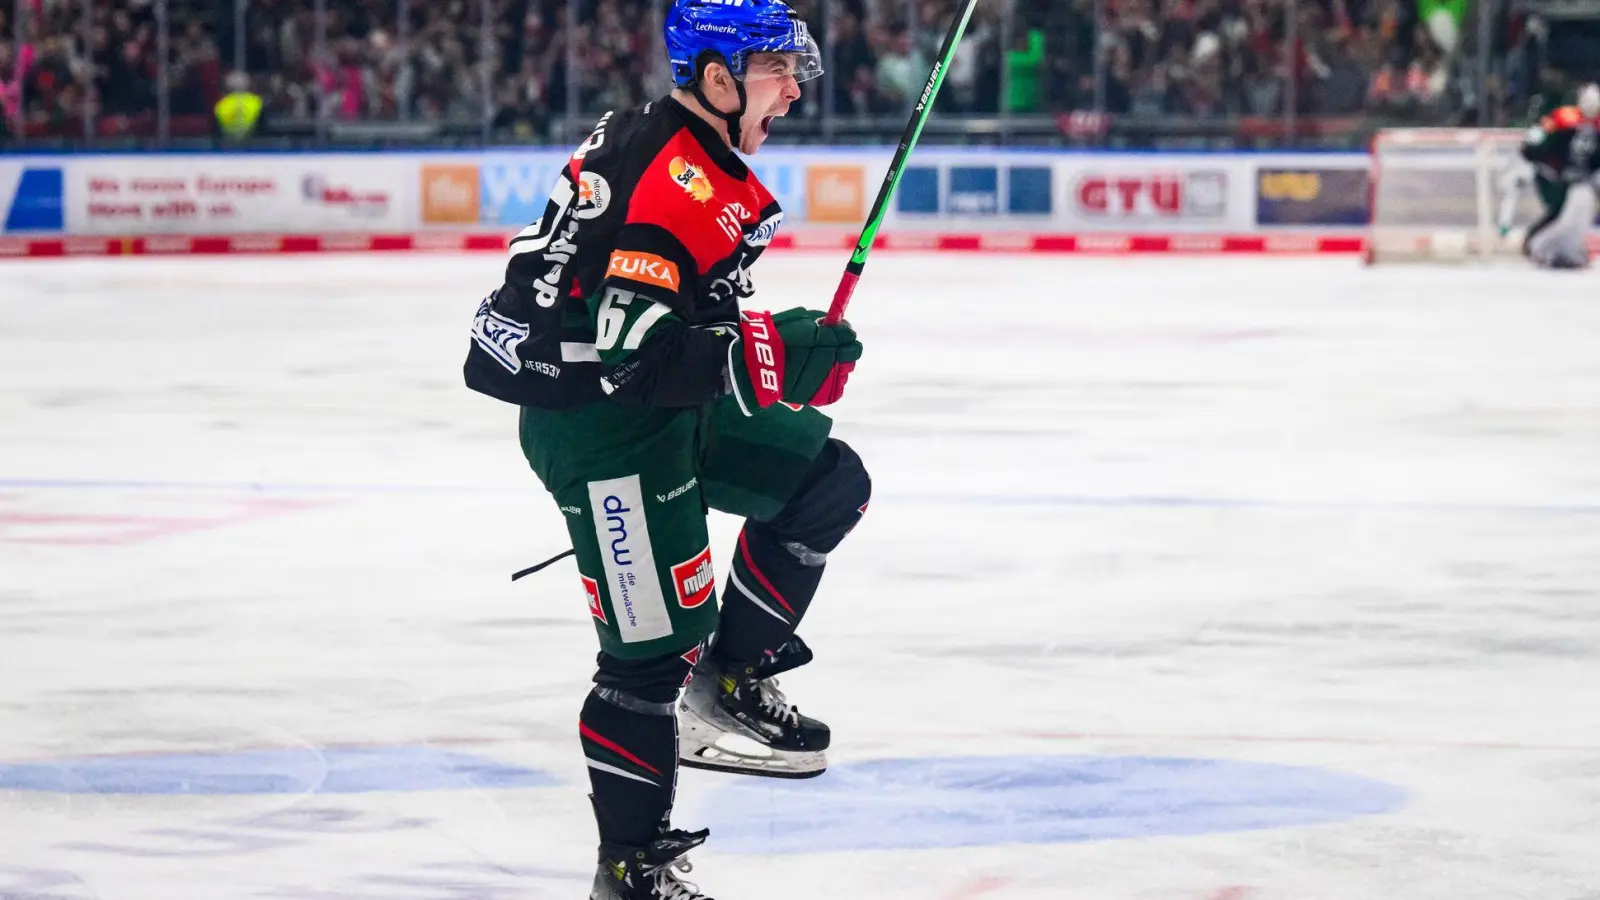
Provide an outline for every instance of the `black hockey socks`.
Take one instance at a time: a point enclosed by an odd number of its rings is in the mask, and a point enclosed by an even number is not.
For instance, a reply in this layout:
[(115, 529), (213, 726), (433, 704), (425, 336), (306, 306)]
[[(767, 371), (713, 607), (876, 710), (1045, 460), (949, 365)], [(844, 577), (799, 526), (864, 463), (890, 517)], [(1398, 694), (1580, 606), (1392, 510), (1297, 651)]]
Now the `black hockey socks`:
[(626, 846), (646, 846), (668, 826), (675, 792), (678, 751), (677, 723), (672, 707), (698, 653), (693, 651), (685, 656), (641, 661), (623, 661), (601, 653), (597, 684), (584, 703), (579, 728), (593, 791), (592, 800), (602, 843)]
[(749, 522), (740, 534), (724, 595), (715, 648), (717, 658), (733, 662), (756, 663), (770, 650), (775, 650), (792, 636), (820, 583), (825, 557), (817, 553), (809, 561), (791, 552), (773, 534)]
[(714, 655), (724, 661), (754, 664), (792, 638), (819, 585), (829, 552), (836, 548), (865, 512), (870, 496), (871, 482), (858, 456), (844, 442), (829, 439), (783, 510), (766, 522), (747, 522), (739, 537), (725, 590)]

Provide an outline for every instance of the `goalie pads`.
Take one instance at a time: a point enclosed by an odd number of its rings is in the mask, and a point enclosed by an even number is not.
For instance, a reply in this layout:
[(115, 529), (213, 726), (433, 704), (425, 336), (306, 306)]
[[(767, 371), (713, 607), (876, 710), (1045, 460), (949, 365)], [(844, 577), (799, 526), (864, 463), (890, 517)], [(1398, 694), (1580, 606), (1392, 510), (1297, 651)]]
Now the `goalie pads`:
[(1581, 268), (1589, 265), (1588, 237), (1597, 214), (1597, 201), (1595, 188), (1589, 181), (1576, 183), (1568, 192), (1560, 211), (1552, 221), (1529, 238), (1527, 247), (1529, 257), (1539, 266), (1547, 268)]

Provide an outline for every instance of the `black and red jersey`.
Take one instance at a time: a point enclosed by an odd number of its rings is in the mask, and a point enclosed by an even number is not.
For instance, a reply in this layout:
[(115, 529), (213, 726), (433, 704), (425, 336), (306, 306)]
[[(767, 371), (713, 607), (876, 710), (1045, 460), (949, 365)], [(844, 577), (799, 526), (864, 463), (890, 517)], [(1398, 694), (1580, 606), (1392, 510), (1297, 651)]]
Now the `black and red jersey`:
[(512, 239), (504, 284), (479, 306), (466, 368), (468, 386), (509, 402), (555, 409), (570, 408), (606, 397), (660, 406), (692, 406), (712, 400), (724, 390), (726, 354), (738, 321), (739, 301), (753, 293), (750, 269), (774, 235), (783, 215), (777, 202), (715, 129), (670, 96), (634, 111), (607, 114), (562, 171), (541, 218)]
[(1521, 155), (1535, 166), (1541, 175), (1550, 180), (1574, 180), (1591, 176), (1600, 162), (1600, 141), (1597, 137), (1597, 122), (1585, 115), (1575, 106), (1565, 106), (1554, 110), (1529, 129), (1524, 138)]

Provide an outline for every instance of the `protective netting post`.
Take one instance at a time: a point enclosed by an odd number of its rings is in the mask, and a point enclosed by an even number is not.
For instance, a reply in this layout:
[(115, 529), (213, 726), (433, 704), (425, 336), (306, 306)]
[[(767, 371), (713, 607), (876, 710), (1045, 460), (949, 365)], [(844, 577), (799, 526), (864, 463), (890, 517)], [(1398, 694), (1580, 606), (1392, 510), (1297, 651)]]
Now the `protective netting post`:
[[(100, 106), (100, 98), (95, 96), (96, 88), (92, 74), (85, 88), (82, 106), (83, 137), (86, 144), (95, 138), (95, 114)], [(93, 52), (92, 27), (94, 0), (84, 0), (81, 5), (80, 36), (88, 56), (92, 59)], [(120, 48), (113, 47), (107, 52), (119, 52)]]
[(233, 43), (233, 70), (243, 73), (248, 71), (247, 44), (247, 0), (234, 0), (233, 19), (234, 24)]
[(1013, 74), (1008, 55), (1013, 51), (1016, 38), (1017, 3), (1012, 0), (1003, 4), (1001, 11), (999, 46), (996, 56), (1000, 69), (1000, 76), (997, 82), (999, 95), (995, 98), (995, 111), (1000, 116), (1002, 142), (1010, 144), (1010, 124), (1013, 113), (1010, 107), (1013, 86), (1012, 81)]
[(662, 95), (671, 89), (672, 83), (669, 74), (669, 66), (665, 44), (658, 36), (662, 35), (665, 22), (665, 9), (661, 3), (650, 4), (651, 14), (649, 25), (650, 33), (651, 61), (646, 82), (646, 99), (652, 99)]
[(18, 138), (24, 138), (22, 110), (27, 109), (26, 82), (24, 60), (26, 53), (21, 47), (27, 42), (27, 33), (22, 24), (22, 16), (27, 13), (26, 0), (16, 0), (11, 7), (11, 47), (16, 56), (9, 72), (0, 72), (0, 96), (0, 117), (5, 117), (5, 123), (15, 131)]
[(397, 118), (401, 121), (410, 121), (412, 117), (412, 107), (411, 86), (414, 75), (411, 75), (412, 59), (410, 43), (410, 9), (409, 0), (398, 0), (395, 42), (396, 50), (399, 60), (399, 68), (395, 74), (398, 81), (395, 87)]
[(580, 26), (580, 5), (578, 0), (567, 0), (566, 4), (565, 55), (565, 99), (566, 103), (564, 143), (570, 143), (580, 131), (579, 114), (579, 92), (578, 81), (579, 75), (578, 30)]
[(819, 7), (822, 28), (823, 60), (822, 92), (820, 116), (821, 133), (825, 142), (832, 143), (835, 135), (835, 102), (838, 94), (837, 81), (841, 74), (837, 70), (836, 0), (821, 0)]
[[(924, 40), (921, 18), (921, 5), (918, 0), (906, 0), (907, 21), (909, 32), (911, 36), (911, 47), (912, 58), (915, 62), (912, 71), (919, 72), (926, 71), (932, 63), (922, 52)], [(916, 102), (916, 98), (908, 96), (903, 106), (908, 111)]]
[(490, 142), (493, 122), (495, 114), (494, 77), (495, 48), (492, 28), (493, 10), (492, 0), (481, 0), (479, 7), (480, 13), (478, 68), (481, 96), (481, 141), (485, 146)]
[(1298, 44), (1298, 30), (1299, 8), (1297, 0), (1286, 0), (1284, 7), (1285, 25), (1283, 116), (1283, 147), (1292, 149), (1297, 143), (1297, 117), (1299, 97)]
[(1107, 36), (1103, 31), (1106, 25), (1107, 9), (1107, 0), (1093, 0), (1093, 61), (1094, 73), (1093, 77), (1094, 111), (1098, 116), (1106, 113), (1108, 68), (1107, 51)]
[(1490, 86), (1493, 45), (1493, 19), (1496, 13), (1496, 0), (1478, 0), (1478, 30), (1476, 70), (1477, 110), (1476, 124), (1481, 128), (1498, 124), (1496, 112), (1491, 105)]
[(313, 11), (313, 69), (316, 85), (316, 135), (318, 145), (326, 145), (329, 137), (329, 117), (332, 112), (333, 96), (327, 87), (335, 75), (330, 58), (327, 38), (328, 14), (326, 0), (314, 0)]
[(15, 0), (13, 7), (13, 48), (15, 56), (12, 72), (0, 72), (0, 81), (5, 83), (7, 93), (0, 94), (0, 115), (8, 118), (18, 138), (25, 138), (26, 81), (25, 46), (27, 39), (24, 17), (27, 13), (27, 0)]
[(170, 143), (171, 133), (171, 41), (170, 30), (171, 22), (169, 0), (156, 0), (154, 9), (156, 22), (156, 52), (157, 62), (156, 81), (157, 119), (156, 136), (158, 144), (164, 147)]

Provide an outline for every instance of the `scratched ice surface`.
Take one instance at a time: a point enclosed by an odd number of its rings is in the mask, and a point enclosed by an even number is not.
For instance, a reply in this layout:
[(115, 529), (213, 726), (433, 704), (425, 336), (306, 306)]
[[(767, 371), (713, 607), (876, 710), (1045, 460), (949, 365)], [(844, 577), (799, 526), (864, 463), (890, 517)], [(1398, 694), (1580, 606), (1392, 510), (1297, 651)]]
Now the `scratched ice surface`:
[[(1547, 277), (1514, 269), (1362, 269), (1354, 262), (881, 255), (872, 261), (852, 315), (868, 350), (835, 417), (876, 476), (871, 514), (835, 557), (803, 632), (819, 655), (783, 687), (835, 729), (834, 771), (814, 782), (778, 783), (685, 773), (677, 823), (714, 828), (694, 876), (713, 897), (1145, 900), (1595, 900), (1600, 887), (1600, 299), (1593, 277)], [(512, 410), (465, 391), (458, 376), (472, 310), (501, 268), (494, 255), (0, 263), (0, 897), (117, 900), (584, 898), (595, 842), (574, 725), (595, 650), (571, 563), (512, 586), (507, 574), (566, 547), (561, 518), (520, 460)], [(825, 306), (840, 258), (773, 254), (756, 273), (762, 304)], [(725, 561), (734, 525), (715, 519), (713, 551)]]

